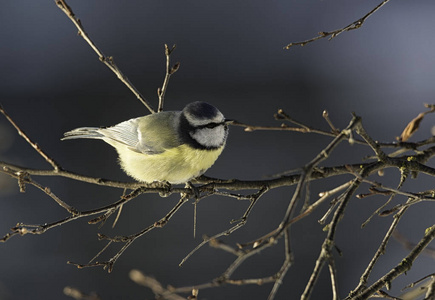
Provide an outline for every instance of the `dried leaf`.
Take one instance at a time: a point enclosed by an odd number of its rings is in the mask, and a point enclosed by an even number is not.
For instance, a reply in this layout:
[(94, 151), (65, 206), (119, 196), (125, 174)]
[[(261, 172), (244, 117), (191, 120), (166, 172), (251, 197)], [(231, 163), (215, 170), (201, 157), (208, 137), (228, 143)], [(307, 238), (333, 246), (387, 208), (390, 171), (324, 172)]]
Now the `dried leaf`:
[(408, 123), (408, 124), (404, 130), (399, 138), (400, 141), (404, 142), (408, 140), (418, 129), (420, 124), (424, 117), (426, 113), (420, 113), (418, 116)]
[(435, 105), (431, 104), (425, 104), (424, 107), (431, 109), (427, 111), (419, 114), (417, 117), (412, 120), (408, 124), (402, 133), (398, 140), (404, 142), (408, 140), (419, 128), (421, 122), (426, 114), (432, 113), (435, 112)]

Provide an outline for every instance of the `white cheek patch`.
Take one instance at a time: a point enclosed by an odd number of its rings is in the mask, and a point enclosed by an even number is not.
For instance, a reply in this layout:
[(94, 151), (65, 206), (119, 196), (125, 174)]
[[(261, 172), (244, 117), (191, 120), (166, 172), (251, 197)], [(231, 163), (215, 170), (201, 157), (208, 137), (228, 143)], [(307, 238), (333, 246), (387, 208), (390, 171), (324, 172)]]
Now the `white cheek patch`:
[(221, 125), (214, 128), (205, 128), (199, 129), (192, 133), (191, 131), (190, 136), (195, 140), (201, 145), (207, 147), (218, 147), (222, 145), (225, 141), (226, 137), (226, 133), (224, 125)]

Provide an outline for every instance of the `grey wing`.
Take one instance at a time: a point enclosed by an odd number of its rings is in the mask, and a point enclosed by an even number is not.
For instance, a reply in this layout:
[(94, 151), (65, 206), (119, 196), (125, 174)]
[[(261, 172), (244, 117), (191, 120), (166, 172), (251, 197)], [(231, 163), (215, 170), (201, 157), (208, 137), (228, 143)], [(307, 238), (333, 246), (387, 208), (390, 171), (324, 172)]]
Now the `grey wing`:
[(121, 123), (112, 127), (101, 129), (98, 131), (104, 135), (104, 140), (110, 144), (110, 141), (115, 141), (123, 144), (129, 147), (130, 150), (141, 153), (152, 154), (162, 153), (167, 149), (175, 147), (180, 144), (177, 133), (178, 112), (163, 112), (133, 119)]
[(136, 118), (126, 121), (122, 122), (114, 126), (100, 129), (97, 131), (105, 137), (101, 138), (110, 144), (114, 142), (120, 143), (126, 145), (130, 150), (141, 153), (154, 154), (159, 152), (151, 146), (145, 145), (140, 142), (140, 135), (138, 123), (141, 118)]

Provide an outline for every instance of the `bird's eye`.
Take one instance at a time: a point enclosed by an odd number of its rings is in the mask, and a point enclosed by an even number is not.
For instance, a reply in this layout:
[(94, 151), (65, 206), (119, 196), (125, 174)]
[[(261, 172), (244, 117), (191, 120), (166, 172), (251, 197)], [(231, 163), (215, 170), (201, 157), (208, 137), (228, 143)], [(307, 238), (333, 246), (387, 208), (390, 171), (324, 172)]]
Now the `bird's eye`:
[(210, 129), (214, 128), (219, 124), (214, 123), (210, 123), (205, 125), (206, 128), (210, 128)]

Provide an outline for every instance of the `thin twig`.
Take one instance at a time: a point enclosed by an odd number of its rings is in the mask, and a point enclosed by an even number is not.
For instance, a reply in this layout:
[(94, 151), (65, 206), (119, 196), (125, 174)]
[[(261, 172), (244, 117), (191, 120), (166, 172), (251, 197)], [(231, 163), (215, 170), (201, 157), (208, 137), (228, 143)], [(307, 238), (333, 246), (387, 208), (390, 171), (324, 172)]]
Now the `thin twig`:
[(434, 300), (435, 298), (435, 281), (434, 277), (432, 277), (430, 283), (429, 282), (428, 287), (424, 300)]
[(247, 132), (251, 132), (260, 130), (269, 131), (290, 131), (302, 133), (315, 133), (327, 136), (335, 137), (337, 135), (335, 134), (330, 132), (317, 129), (310, 127), (289, 127), (289, 126), (285, 124), (281, 124), (280, 126), (264, 126), (250, 125), (243, 123), (235, 121), (230, 125), (235, 126), (245, 127), (245, 131)]
[(100, 61), (106, 65), (118, 78), (122, 82), (133, 92), (137, 99), (141, 101), (151, 113), (156, 113), (152, 107), (148, 102), (121, 71), (115, 63), (113, 57), (109, 56), (105, 56), (102, 52), (91, 39), (84, 29), (84, 28), (81, 22), (75, 15), (71, 8), (67, 4), (64, 0), (55, 0), (56, 5), (63, 11), (74, 24), (78, 30), (78, 34), (85, 40), (98, 56)]
[[(349, 181), (329, 191), (326, 191), (319, 194), (320, 198), (315, 202), (309, 206), (302, 212), (298, 215), (292, 218), (287, 224), (292, 224), (297, 222), (301, 220), (309, 215), (322, 203), (332, 195), (349, 187), (352, 183), (352, 181)], [(239, 247), (243, 249), (243, 248), (254, 245), (257, 245), (263, 241), (265, 241), (274, 236), (277, 230), (275, 230), (261, 237), (247, 243), (239, 244)]]
[(215, 239), (210, 239), (206, 236), (203, 236), (203, 240), (207, 240), (210, 246), (211, 247), (222, 250), (226, 252), (230, 253), (236, 256), (239, 256), (243, 254), (243, 250), (239, 249), (237, 249), (226, 244), (223, 241)]
[[(100, 239), (108, 240), (110, 243), (103, 247), (103, 248), (88, 264), (83, 264), (72, 262), (67, 263), (74, 265), (79, 268), (84, 268), (101, 266), (110, 273), (113, 269), (114, 265), (119, 258), (127, 249), (133, 242), (145, 234), (156, 228), (161, 228), (165, 226), (182, 205), (188, 201), (190, 195), (186, 193), (180, 199), (174, 207), (161, 219), (153, 224), (148, 226), (139, 232), (128, 236), (120, 236), (110, 237), (102, 234), (98, 234)], [(107, 249), (111, 242), (120, 242), (124, 243), (120, 250), (112, 257), (108, 261), (97, 262), (93, 263), (93, 261), (99, 256)], [(124, 204), (125, 203), (121, 203), (117, 208)]]
[(31, 140), (25, 133), (13, 120), (7, 113), (0, 104), (0, 111), (13, 126), (17, 131), (20, 136), (24, 138), (26, 142), (32, 146), (52, 167), (56, 173), (62, 169), (58, 163), (56, 162), (41, 149), (39, 145)]
[(356, 131), (366, 142), (373, 150), (380, 161), (386, 161), (388, 157), (383, 150), (382, 150), (380, 145), (370, 137), (361, 124), (358, 124), (357, 128), (356, 126)]
[(372, 15), (389, 1), (390, 0), (384, 0), (363, 17), (342, 28), (335, 30), (327, 32), (319, 32), (319, 35), (310, 39), (304, 41), (294, 42), (291, 43), (283, 48), (287, 50), (294, 46), (298, 45), (300, 46), (304, 46), (307, 44), (323, 38), (329, 37), (328, 41), (329, 40), (331, 40), (336, 37), (340, 34), (346, 31), (355, 30), (353, 29), (358, 29), (363, 25), (367, 18), (371, 16)]
[[(414, 247), (415, 247), (416, 243), (411, 242), (409, 239), (405, 238), (405, 236), (401, 234), (398, 230), (395, 230), (392, 235), (393, 238), (405, 248), (405, 249), (410, 250)], [(435, 256), (435, 249), (432, 247), (426, 247), (423, 253), (424, 254), (427, 256), (434, 258)]]
[(171, 75), (178, 71), (180, 64), (178, 61), (174, 66), (170, 67), (170, 57), (172, 53), (176, 48), (176, 47), (175, 43), (170, 50), (167, 44), (165, 44), (166, 68), (166, 73), (163, 84), (161, 88), (158, 88), (157, 94), (159, 99), (158, 112), (159, 112), (163, 111), (164, 103), (164, 99), (167, 88)]
[(357, 288), (353, 291), (351, 293), (356, 295), (357, 294), (364, 289), (365, 289), (370, 275), (379, 258), (385, 253), (386, 246), (398, 224), (401, 218), (407, 210), (407, 207), (404, 207), (397, 213), (393, 219), (393, 221), (383, 239), (375, 254), (369, 263), (366, 269), (360, 278)]
[(288, 227), (284, 235), (285, 239), (284, 244), (285, 242), (285, 259), (283, 263), (283, 264), (278, 272), (275, 276), (276, 279), (272, 289), (268, 297), (268, 300), (273, 300), (275, 297), (281, 284), (293, 261), (293, 257), (291, 252), (290, 243), (290, 231)]
[(113, 241), (109, 240), (105, 246), (87, 263), (90, 264), (94, 261), (113, 243)]
[(336, 271), (335, 262), (332, 256), (330, 256), (328, 261), (328, 265), (330, 274), (333, 297), (333, 300), (339, 300), (338, 286), (337, 279)]
[[(407, 290), (405, 293), (401, 294), (401, 299), (406, 300), (411, 300), (418, 299), (426, 293), (429, 292), (429, 288), (433, 288), (432, 289), (433, 292), (434, 278), (435, 274), (433, 273), (428, 275), (427, 275), (420, 279), (410, 284), (401, 290), (403, 291)], [(429, 300), (433, 300), (435, 298), (433, 298)], [(429, 296), (431, 296), (430, 293)]]
[(250, 199), (250, 204), (246, 210), (243, 216), (238, 220), (232, 220), (231, 223), (237, 223), (237, 224), (226, 230), (215, 235), (211, 237), (205, 237), (201, 243), (199, 244), (184, 257), (178, 266), (182, 266), (192, 255), (206, 244), (212, 241), (217, 239), (222, 236), (226, 236), (232, 233), (245, 225), (248, 219), (250, 213), (256, 203), (260, 197), (266, 193), (269, 189), (268, 187), (264, 187), (257, 192), (257, 193), (252, 195)]
[(327, 110), (324, 110), (322, 114), (323, 117), (331, 128), (331, 130), (334, 134), (338, 134), (340, 132), (338, 128), (335, 127), (329, 117), (329, 114)]
[(14, 178), (18, 179), (20, 187), (20, 189), (23, 193), (25, 190), (25, 184), (29, 184), (37, 188), (42, 191), (50, 197), (58, 204), (63, 208), (73, 215), (79, 214), (79, 212), (73, 207), (69, 205), (53, 193), (49, 187), (45, 187), (32, 179), (29, 174), (20, 171), (16, 172), (5, 171), (3, 172)]
[(67, 296), (74, 298), (76, 300), (101, 300), (101, 297), (95, 293), (87, 294), (79, 290), (79, 289), (67, 286), (63, 289), (63, 293)]
[[(301, 133), (313, 133), (326, 136), (333, 137), (337, 137), (340, 132), (325, 115), (325, 110), (322, 115), (326, 120), (327, 120), (331, 128), (331, 131), (327, 131), (315, 128), (311, 126), (306, 125), (296, 120), (291, 117), (280, 108), (274, 116), (276, 120), (282, 120), (287, 121), (296, 125), (300, 127), (291, 127), (284, 123), (280, 124), (280, 126), (269, 126), (251, 125), (236, 121), (230, 124), (234, 126), (244, 127), (246, 132), (261, 131), (289, 131)], [(395, 143), (379, 143), (380, 146), (391, 147), (398, 147), (408, 145), (409, 148), (414, 149), (423, 144), (413, 143), (407, 143), (403, 144)], [(354, 143), (358, 144), (367, 145), (367, 144), (364, 140), (354, 139), (350, 134), (348, 138), (350, 144)], [(424, 142), (426, 143), (426, 139)]]
[(338, 224), (341, 219), (343, 215), (347, 205), (351, 197), (359, 186), (360, 184), (359, 180), (354, 180), (351, 186), (347, 190), (339, 206), (335, 212), (333, 218), (331, 222), (328, 226), (328, 233), (322, 245), (321, 251), (317, 260), (316, 261), (314, 269), (309, 280), (301, 297), (301, 300), (305, 300), (309, 299), (312, 292), (315, 284), (325, 263), (332, 255), (331, 251), (334, 245), (334, 239), (336, 231)]
[[(162, 284), (155, 279), (149, 276), (143, 274), (141, 271), (133, 269), (129, 272), (129, 276), (131, 280), (140, 285), (150, 288), (156, 296), (161, 296), (159, 295), (165, 294), (167, 294), (166, 295), (165, 299), (172, 300), (186, 300), (186, 298), (170, 292), (165, 288), (162, 285)], [(157, 297), (155, 298), (158, 299)]]
[(86, 211), (77, 211), (73, 214), (57, 221), (50, 223), (46, 223), (37, 225), (18, 223), (15, 227), (11, 228), (11, 232), (5, 235), (0, 241), (1, 242), (5, 242), (12, 237), (17, 235), (34, 234), (42, 234), (51, 229), (58, 226), (68, 223), (77, 219), (94, 215), (107, 212), (108, 211), (113, 210), (135, 198), (144, 192), (147, 189), (139, 188), (132, 192), (128, 195), (122, 198), (116, 202), (103, 207)]
[(405, 273), (410, 270), (412, 264), (415, 260), (420, 254), (435, 237), (435, 224), (431, 227), (426, 229), (424, 236), (420, 241), (403, 260), (385, 275), (370, 286), (364, 289), (363, 291), (356, 295), (350, 294), (345, 300), (362, 300), (367, 299), (377, 291), (380, 290), (383, 286), (390, 285), (391, 282), (400, 275)]
[(116, 225), (120, 217), (122, 211), (123, 205), (121, 205), (120, 207), (119, 205), (118, 212), (112, 225), (112, 227), (113, 229)]
[(295, 206), (299, 199), (300, 199), (303, 187), (308, 180), (307, 178), (310, 178), (314, 168), (321, 162), (326, 159), (337, 145), (348, 136), (349, 132), (354, 129), (354, 128), (360, 121), (359, 117), (354, 116), (350, 122), (346, 129), (342, 130), (340, 134), (331, 141), (326, 148), (321, 151), (314, 159), (304, 166), (304, 171), (300, 176), (298, 184), (291, 200), (289, 204), (286, 212), (284, 217), (276, 231), (273, 236), (273, 239), (275, 239), (282, 234), (283, 230), (292, 224), (290, 222), (293, 212)]

